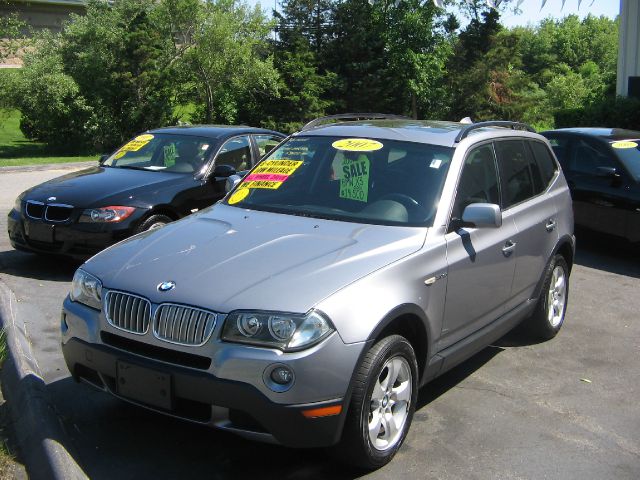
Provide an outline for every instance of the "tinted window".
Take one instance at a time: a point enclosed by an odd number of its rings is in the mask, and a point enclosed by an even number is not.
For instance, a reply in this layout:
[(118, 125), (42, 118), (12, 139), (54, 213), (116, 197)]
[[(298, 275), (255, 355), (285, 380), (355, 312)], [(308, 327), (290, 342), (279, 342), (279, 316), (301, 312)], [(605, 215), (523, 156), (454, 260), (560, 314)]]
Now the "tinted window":
[(573, 172), (587, 174), (597, 176), (597, 167), (618, 167), (607, 151), (599, 145), (593, 144), (582, 139), (578, 139), (573, 147), (568, 169)]
[(498, 174), (497, 174), (493, 149), (491, 145), (485, 145), (475, 149), (470, 152), (465, 161), (463, 169), (458, 186), (452, 215), (452, 219), (456, 220), (460, 220), (465, 207), (473, 203), (490, 203), (499, 204)]
[[(636, 139), (631, 141), (615, 142), (610, 142), (617, 147), (612, 147), (632, 175), (636, 180), (640, 180), (640, 140)], [(634, 143), (637, 146), (633, 146)], [(621, 148), (622, 145), (625, 148)]]
[(546, 188), (555, 175), (557, 168), (556, 163), (546, 146), (540, 142), (530, 141), (529, 144), (530, 145), (539, 169), (543, 184), (543, 188)]
[(238, 171), (246, 170), (251, 167), (251, 151), (248, 136), (242, 136), (230, 139), (224, 144), (215, 161), (216, 165), (228, 165), (234, 167)]
[[(504, 141), (496, 142), (496, 147), (498, 158), (498, 162), (501, 173), (504, 209), (523, 201), (538, 193), (539, 186), (534, 184), (531, 171), (532, 157), (526, 153), (524, 146), (524, 142), (519, 140)], [(538, 174), (536, 164), (534, 173)], [(535, 183), (541, 183), (541, 180)]]
[(276, 136), (270, 135), (255, 135), (254, 138), (256, 142), (258, 148), (259, 154), (261, 158), (272, 150), (281, 142), (282, 138)]
[(552, 147), (554, 153), (556, 157), (565, 170), (567, 167), (568, 154), (569, 148), (568, 149), (569, 140), (564, 137), (552, 137), (548, 139)]

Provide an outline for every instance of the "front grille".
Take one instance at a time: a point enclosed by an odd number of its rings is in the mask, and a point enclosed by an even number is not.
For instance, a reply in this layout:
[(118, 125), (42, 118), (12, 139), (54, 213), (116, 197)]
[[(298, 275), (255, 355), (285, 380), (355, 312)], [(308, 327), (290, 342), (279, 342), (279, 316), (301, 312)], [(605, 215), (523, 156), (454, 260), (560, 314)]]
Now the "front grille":
[(121, 292), (109, 291), (106, 296), (106, 316), (107, 320), (112, 326), (125, 331), (136, 334), (142, 334), (147, 333), (151, 317), (151, 304), (147, 299), (137, 296)]
[(216, 324), (216, 314), (205, 310), (174, 304), (162, 304), (157, 309), (154, 320), (154, 333), (159, 339), (173, 343), (184, 345), (197, 346), (204, 344), (210, 336)]
[(55, 204), (51, 204), (46, 206), (44, 216), (45, 220), (53, 222), (63, 222), (69, 219), (73, 211), (73, 207), (68, 205)]
[(26, 201), (26, 212), (27, 216), (35, 219), (39, 219), (43, 218), (44, 214), (45, 206), (43, 203), (35, 201)]
[(31, 218), (41, 220), (43, 219), (52, 222), (64, 222), (70, 219), (74, 207), (70, 205), (60, 204), (45, 204), (41, 202), (32, 200), (28, 200), (25, 207), (26, 215)]

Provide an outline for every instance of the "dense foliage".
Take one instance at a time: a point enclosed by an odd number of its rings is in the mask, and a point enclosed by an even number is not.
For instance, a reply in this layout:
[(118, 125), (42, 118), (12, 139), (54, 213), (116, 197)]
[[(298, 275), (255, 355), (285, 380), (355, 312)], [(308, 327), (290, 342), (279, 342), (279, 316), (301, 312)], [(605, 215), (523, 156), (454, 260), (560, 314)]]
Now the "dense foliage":
[[(398, 113), (415, 117), (457, 120), (468, 115), (475, 120), (495, 118), (525, 121), (543, 129), (571, 120), (604, 124), (595, 117), (602, 114), (610, 126), (625, 126), (625, 117), (611, 115), (609, 105), (628, 105), (614, 100), (617, 53), (617, 22), (606, 18), (568, 16), (561, 21), (545, 20), (538, 25), (508, 29), (500, 25), (500, 11), (489, 9), (484, 1), (449, 1), (460, 8), (448, 11), (428, 0), (283, 0), (271, 22), (262, 11), (235, 0), (119, 0), (110, 4), (92, 0), (84, 17), (74, 17), (61, 34), (42, 37), (27, 58), (23, 76), (14, 96), (23, 114), (23, 129), (27, 135), (68, 150), (105, 149), (144, 129), (185, 120), (193, 122), (246, 123), (290, 131), (316, 116), (347, 111), (376, 111)], [(501, 8), (512, 8), (517, 2), (504, 1)]]

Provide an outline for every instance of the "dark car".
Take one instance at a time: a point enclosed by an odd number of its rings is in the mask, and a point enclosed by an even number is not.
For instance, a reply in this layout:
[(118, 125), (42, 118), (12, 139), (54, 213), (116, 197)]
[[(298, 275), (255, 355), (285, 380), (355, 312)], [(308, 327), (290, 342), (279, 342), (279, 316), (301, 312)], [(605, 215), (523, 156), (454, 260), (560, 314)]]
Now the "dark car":
[(622, 237), (631, 242), (640, 242), (640, 132), (620, 129), (596, 128), (573, 128), (541, 132), (550, 142), (554, 151), (562, 166), (571, 191), (576, 225), (592, 230)]
[(134, 138), (93, 167), (56, 178), (25, 191), (18, 198), (8, 217), (8, 231), (11, 243), (18, 250), (57, 254), (85, 258), (133, 234), (158, 227), (215, 203), (225, 195), (225, 181), (235, 173), (247, 170), (284, 138), (283, 134), (274, 131), (249, 127), (215, 126), (191, 126), (154, 129)]

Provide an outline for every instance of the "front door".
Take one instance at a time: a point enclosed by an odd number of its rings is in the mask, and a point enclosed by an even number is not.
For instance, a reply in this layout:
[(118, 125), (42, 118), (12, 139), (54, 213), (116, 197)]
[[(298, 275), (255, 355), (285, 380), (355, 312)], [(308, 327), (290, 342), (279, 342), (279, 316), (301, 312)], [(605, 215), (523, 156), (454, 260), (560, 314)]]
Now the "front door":
[(448, 279), (445, 310), (440, 348), (446, 348), (486, 325), (504, 313), (505, 305), (509, 298), (516, 262), (516, 253), (512, 240), (517, 232), (513, 219), (508, 215), (504, 217), (502, 226), (497, 228), (477, 228), (459, 227), (464, 208), (471, 203), (487, 203), (500, 204), (499, 186), (496, 163), (493, 146), (489, 143), (480, 146), (469, 152), (464, 163), (462, 174), (459, 181), (448, 234), (444, 237), (447, 243)]

